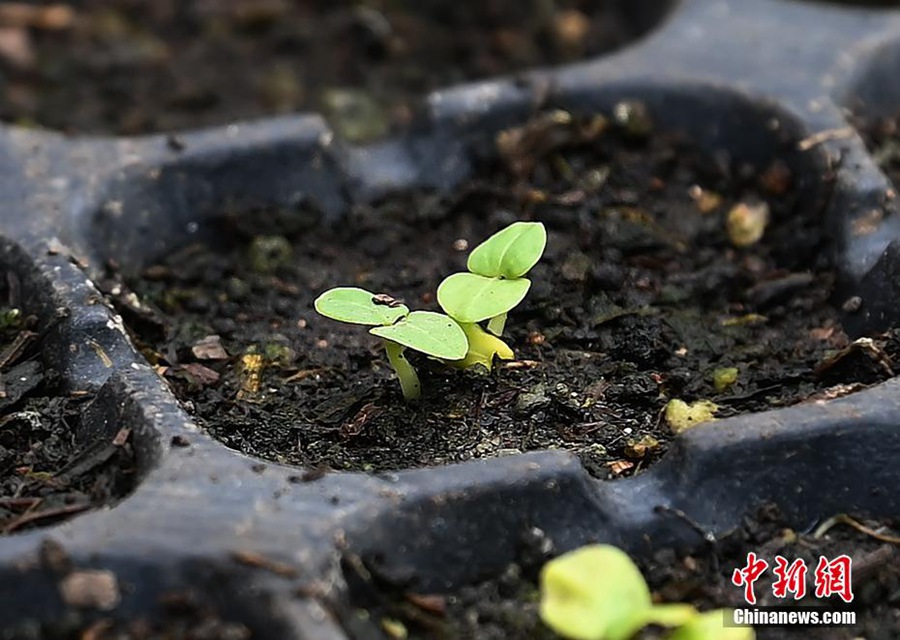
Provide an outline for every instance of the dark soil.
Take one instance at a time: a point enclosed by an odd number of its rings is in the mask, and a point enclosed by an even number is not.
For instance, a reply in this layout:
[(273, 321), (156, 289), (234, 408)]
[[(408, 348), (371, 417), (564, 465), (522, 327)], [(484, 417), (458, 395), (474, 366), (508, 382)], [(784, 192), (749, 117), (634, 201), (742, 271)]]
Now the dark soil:
[[(505, 163), (488, 162), (480, 178), (446, 198), (423, 193), (398, 195), (354, 211), (336, 228), (324, 228), (313, 209), (224, 215), (210, 231), (214, 243), (186, 247), (129, 281), (142, 303), (137, 305), (114, 271), (106, 284), (144, 351), (200, 423), (225, 444), (252, 456), (314, 468), (379, 471), (448, 463), (537, 449), (564, 448), (576, 452), (596, 477), (633, 474), (660, 456), (672, 434), (660, 413), (670, 399), (715, 401), (721, 417), (841, 395), (888, 378), (899, 344), (893, 332), (868, 344), (849, 345), (829, 298), (834, 277), (817, 207), (799, 205), (794, 186), (802, 179), (778, 161), (760, 171), (737, 164), (721, 153), (710, 157), (679, 136), (647, 135), (645, 117), (606, 126), (594, 118), (560, 125), (558, 115), (532, 121), (519, 144), (515, 135), (502, 137)], [(442, 277), (463, 269), (469, 248), (515, 219), (543, 220), (549, 231), (548, 251), (530, 275), (534, 285), (522, 305), (511, 313), (506, 336), (519, 359), (486, 372), (453, 370), (412, 355), (424, 383), (421, 402), (404, 402), (378, 342), (364, 328), (323, 319), (312, 310), (315, 297), (331, 286), (355, 285), (403, 299), (410, 307), (435, 309), (434, 292)], [(772, 213), (762, 242), (740, 249), (731, 245), (725, 221), (734, 206), (765, 201)], [(737, 382), (718, 391), (712, 383), (715, 370), (736, 367)], [(617, 112), (641, 114), (640, 104)]]
[[(842, 524), (830, 529), (820, 538), (786, 528), (776, 509), (767, 508), (712, 546), (693, 555), (680, 557), (671, 551), (663, 551), (640, 565), (656, 600), (663, 602), (690, 602), (702, 610), (743, 606), (743, 590), (731, 584), (732, 571), (745, 566), (747, 553), (752, 551), (773, 566), (776, 554), (791, 562), (799, 558), (807, 562), (807, 597), (799, 602), (789, 598), (780, 602), (770, 594), (773, 577), (771, 567), (755, 585), (759, 605), (800, 606), (812, 605), (846, 609), (839, 596), (816, 600), (813, 574), (820, 555), (830, 560), (844, 553), (853, 559), (853, 608), (857, 613), (857, 624), (850, 627), (761, 627), (756, 630), (758, 640), (806, 639), (829, 640), (893, 640), (900, 628), (900, 550), (898, 546), (872, 537)], [(540, 567), (549, 557), (524, 549), (522, 557), (495, 580), (464, 587), (452, 594), (420, 594), (404, 592), (365, 570), (358, 571), (351, 565), (346, 568), (356, 604), (369, 607), (368, 617), (348, 612), (345, 624), (359, 638), (371, 638), (373, 625), (388, 633), (399, 622), (410, 633), (409, 638), (464, 638), (524, 640), (558, 637), (543, 626), (538, 616), (539, 591), (537, 584)], [(896, 527), (884, 531), (886, 523), (866, 523), (868, 527), (896, 539)], [(651, 628), (638, 637), (647, 640), (665, 637)]]
[(866, 142), (877, 164), (891, 179), (895, 185), (900, 185), (900, 114), (894, 117), (872, 118), (856, 118), (854, 123)]
[(128, 430), (124, 429), (106, 442), (79, 443), (76, 438), (81, 413), (93, 397), (84, 394), (71, 396), (58, 394), (56, 373), (45, 368), (38, 356), (42, 347), (40, 335), (34, 331), (34, 318), (22, 316), (17, 299), (20, 286), (12, 273), (5, 273), (0, 291), (0, 433), (0, 535), (57, 523), (72, 516), (117, 501), (132, 490), (136, 468)]
[(194, 589), (166, 591), (157, 598), (158, 612), (147, 616), (136, 616), (128, 620), (122, 620), (120, 616), (107, 616), (72, 607), (68, 614), (36, 628), (30, 624), (0, 628), (0, 639), (5, 640), (117, 640), (250, 640), (254, 635), (251, 629), (242, 623), (229, 621), (215, 606), (208, 602), (204, 594)]
[(185, 129), (274, 114), (313, 110), (326, 112), (341, 133), (352, 139), (377, 137), (394, 125), (409, 122), (419, 98), (431, 89), (534, 67), (560, 64), (616, 49), (635, 39), (661, 18), (670, 2), (603, 0), (491, 0), (473, 3), (441, 0), (227, 0), (76, 0), (61, 2), (0, 3), (0, 118), (23, 125), (38, 125), (73, 132), (132, 134)]

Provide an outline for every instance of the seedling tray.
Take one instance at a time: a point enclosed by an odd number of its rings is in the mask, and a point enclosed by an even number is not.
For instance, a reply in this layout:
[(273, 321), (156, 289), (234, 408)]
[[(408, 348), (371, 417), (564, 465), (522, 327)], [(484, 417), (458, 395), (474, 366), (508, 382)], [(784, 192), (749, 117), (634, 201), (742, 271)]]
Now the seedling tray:
[[(75, 137), (9, 126), (0, 131), (0, 191), (3, 195), (1, 262), (20, 283), (22, 309), (37, 318), (43, 368), (57, 372), (60, 394), (90, 394), (74, 437), (81, 443), (107, 442), (126, 427), (134, 458), (134, 491), (115, 505), (0, 539), (0, 637), (18, 638), (88, 627), (93, 621), (165, 616), (173, 609), (224, 613), (260, 638), (346, 638), (347, 628), (334, 610), (347, 594), (342, 558), (358, 557), (398, 584), (411, 580), (418, 593), (443, 592), (499, 572), (519, 553), (523, 534), (537, 529), (561, 552), (594, 541), (611, 542), (642, 558), (661, 548), (692, 549), (736, 527), (762, 504), (776, 503), (791, 525), (802, 530), (838, 512), (883, 519), (900, 517), (900, 381), (892, 380), (838, 399), (727, 419), (680, 434), (659, 463), (633, 478), (598, 482), (570, 452), (542, 451), (442, 467), (384, 473), (325, 473), (261, 461), (230, 450), (201, 431), (129, 339), (122, 320), (95, 285), (110, 264), (133, 272), (207, 232), (209, 219), (221, 211), (314, 202), (333, 225), (354, 205), (408, 189), (450, 190), (471, 175), (477, 157), (501, 129), (523, 124), (538, 109), (557, 108), (579, 113), (610, 112), (624, 100), (642, 102), (660, 130), (685, 132), (703, 149), (720, 150), (759, 166), (776, 157), (788, 163), (805, 198), (827, 200), (821, 224), (834, 239), (838, 306), (846, 300), (844, 326), (853, 338), (898, 325), (900, 318), (900, 226), (894, 188), (846, 116), (869, 118), (896, 113), (900, 102), (900, 9), (781, 0), (682, 0), (642, 39), (621, 51), (584, 62), (439, 90), (427, 95), (425, 115), (401, 133), (367, 145), (346, 144), (318, 115), (279, 116), (204, 130), (130, 138)], [(86, 578), (75, 594), (60, 587), (74, 576)]]

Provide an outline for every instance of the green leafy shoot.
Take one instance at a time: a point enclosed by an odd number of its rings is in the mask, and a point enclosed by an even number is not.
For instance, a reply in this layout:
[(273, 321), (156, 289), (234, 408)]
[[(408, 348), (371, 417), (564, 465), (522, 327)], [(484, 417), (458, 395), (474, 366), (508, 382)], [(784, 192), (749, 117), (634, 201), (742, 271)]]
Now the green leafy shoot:
[(510, 280), (487, 277), (470, 273), (456, 273), (445, 279), (439, 286), (437, 293), (438, 302), (445, 311), (460, 323), (475, 323), (507, 313), (522, 301), (530, 288), (530, 281), (524, 278)]
[(751, 627), (724, 627), (728, 611), (720, 610), (700, 613), (693, 606), (685, 604), (654, 604), (648, 587), (638, 568), (625, 552), (613, 546), (596, 544), (585, 546), (560, 556), (544, 565), (540, 574), (541, 591), (540, 614), (544, 623), (556, 633), (572, 640), (628, 640), (649, 624), (676, 628), (667, 640), (755, 640), (755, 633)]
[(589, 545), (565, 554), (545, 564), (540, 575), (541, 591), (540, 614), (545, 624), (561, 636), (575, 640), (627, 640), (648, 624), (654, 623), (669, 626), (677, 626), (686, 622), (697, 613), (691, 605), (653, 605), (650, 591), (639, 570), (626, 553), (611, 545)]
[[(461, 324), (469, 339), (469, 351), (463, 361), (454, 364), (465, 368), (482, 364), (490, 371), (495, 354), (502, 359), (510, 359), (514, 357), (510, 347), (498, 339), (488, 340), (489, 333), (499, 337), (503, 334), (509, 312), (519, 304), (528, 293), (531, 283), (523, 276), (538, 262), (546, 246), (547, 235), (543, 224), (534, 222), (516, 222), (490, 237), (473, 250), (467, 261), (468, 272), (452, 274), (438, 286), (437, 299), (442, 309)], [(477, 323), (487, 320), (487, 333)]]
[(468, 341), (463, 330), (457, 322), (447, 315), (433, 312), (419, 311), (410, 312), (408, 308), (385, 294), (373, 294), (363, 289), (343, 287), (329, 290), (318, 297), (314, 303), (316, 311), (326, 317), (343, 322), (374, 326), (369, 332), (382, 339), (390, 363), (397, 375), (405, 398), (412, 401), (421, 395), (421, 386), (415, 370), (404, 355), (404, 349), (409, 348), (438, 359), (456, 361), (464, 358), (468, 350)]
[(472, 273), (487, 277), (498, 277), (508, 279), (515, 279), (524, 276), (539, 260), (545, 248), (547, 239), (546, 231), (542, 223), (532, 222), (515, 222), (478, 245), (471, 253), (467, 262), (467, 269)]

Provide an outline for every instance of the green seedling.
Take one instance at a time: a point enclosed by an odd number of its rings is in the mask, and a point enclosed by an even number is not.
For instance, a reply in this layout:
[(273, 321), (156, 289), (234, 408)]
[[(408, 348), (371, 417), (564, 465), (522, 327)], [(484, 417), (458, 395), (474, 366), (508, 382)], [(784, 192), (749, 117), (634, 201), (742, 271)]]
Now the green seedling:
[[(453, 274), (443, 281), (437, 291), (438, 302), (444, 311), (460, 323), (469, 340), (469, 350), (465, 359), (457, 364), (466, 368), (480, 363), (490, 370), (495, 355), (503, 359), (512, 359), (514, 353), (499, 337), (504, 331), (508, 313), (522, 301), (530, 288), (530, 281), (523, 277), (539, 260), (546, 245), (546, 231), (542, 223), (516, 222), (487, 239), (473, 250), (467, 261), (468, 272)], [(488, 320), (487, 333), (477, 323)]]
[(654, 604), (648, 587), (640, 571), (625, 552), (611, 545), (589, 545), (563, 555), (545, 564), (540, 575), (541, 598), (539, 614), (546, 625), (561, 636), (574, 640), (628, 640), (646, 626), (652, 624), (668, 627), (680, 627), (671, 638), (681, 640), (754, 640), (753, 629), (745, 628), (727, 630), (742, 632), (729, 636), (723, 635), (725, 614), (721, 611), (701, 614), (690, 604)]
[(359, 288), (343, 287), (329, 290), (318, 297), (314, 304), (318, 313), (329, 318), (344, 322), (372, 326), (370, 333), (381, 338), (390, 363), (398, 377), (404, 397), (409, 400), (417, 399), (421, 393), (421, 386), (416, 372), (404, 355), (404, 349), (409, 348), (440, 360), (462, 360), (466, 355), (469, 346), (466, 334), (457, 322), (447, 315), (425, 311), (410, 311), (408, 307), (384, 294), (374, 294)]

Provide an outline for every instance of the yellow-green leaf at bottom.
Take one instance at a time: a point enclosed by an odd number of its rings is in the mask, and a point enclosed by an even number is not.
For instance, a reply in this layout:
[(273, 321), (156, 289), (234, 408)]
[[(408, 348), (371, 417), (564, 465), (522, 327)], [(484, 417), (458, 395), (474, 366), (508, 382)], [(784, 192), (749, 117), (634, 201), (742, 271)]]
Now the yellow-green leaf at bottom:
[(573, 640), (626, 640), (648, 623), (648, 614), (652, 608), (651, 595), (641, 573), (626, 553), (615, 547), (607, 545), (589, 545), (565, 554), (545, 564), (540, 574), (541, 592), (540, 615), (544, 623), (558, 634)]
[(714, 610), (696, 616), (669, 636), (667, 640), (755, 640), (756, 636), (752, 627), (745, 627), (725, 626), (726, 617), (730, 618), (733, 613), (729, 610)]

